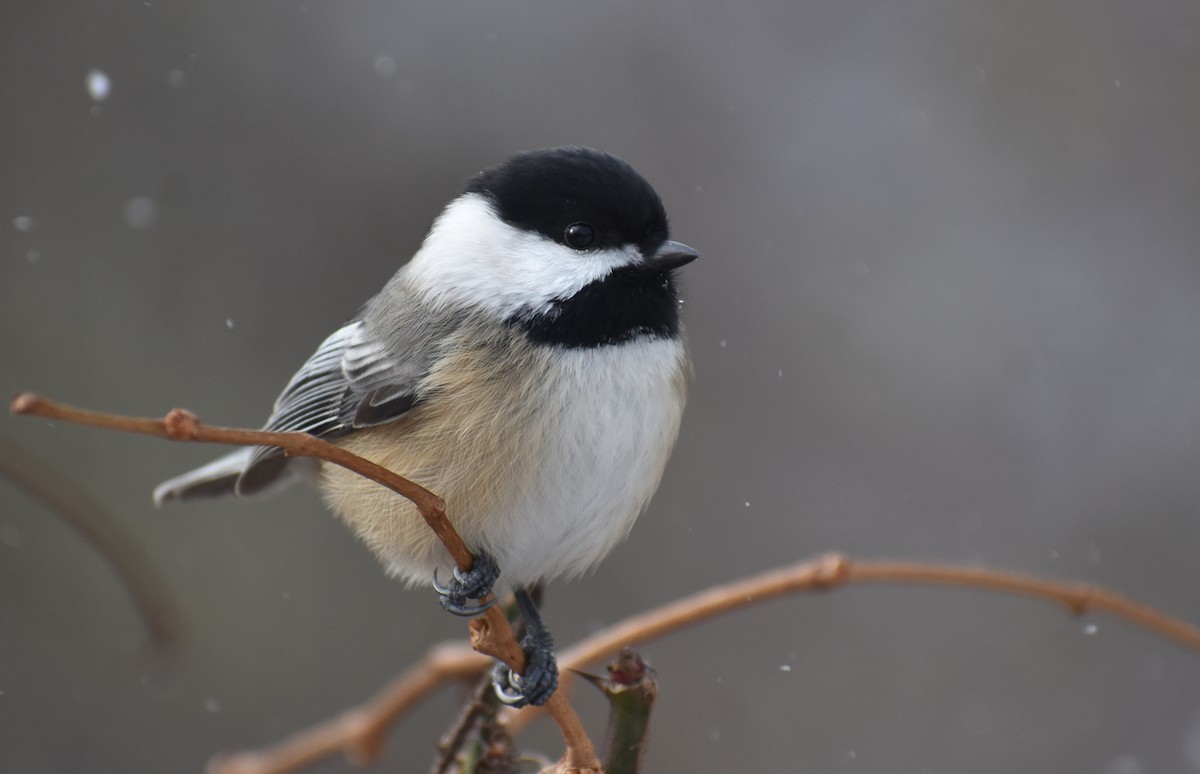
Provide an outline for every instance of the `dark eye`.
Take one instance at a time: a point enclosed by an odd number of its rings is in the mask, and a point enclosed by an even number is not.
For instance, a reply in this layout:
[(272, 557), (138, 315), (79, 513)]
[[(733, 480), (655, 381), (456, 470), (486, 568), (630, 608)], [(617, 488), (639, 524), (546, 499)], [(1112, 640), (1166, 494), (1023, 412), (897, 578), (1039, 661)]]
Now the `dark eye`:
[(595, 230), (590, 224), (583, 222), (571, 223), (565, 230), (564, 235), (564, 240), (567, 245), (575, 249), (584, 249), (590, 246), (595, 240)]

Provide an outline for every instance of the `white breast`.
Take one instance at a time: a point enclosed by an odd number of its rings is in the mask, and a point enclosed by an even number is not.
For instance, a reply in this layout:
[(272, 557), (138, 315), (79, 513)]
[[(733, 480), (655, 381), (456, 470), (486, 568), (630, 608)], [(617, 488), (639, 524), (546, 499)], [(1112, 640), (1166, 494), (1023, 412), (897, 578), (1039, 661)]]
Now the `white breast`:
[(529, 488), (506, 517), (511, 527), (492, 547), (507, 580), (518, 584), (561, 576), (574, 576), (591, 569), (623, 539), (657, 488), (679, 429), (685, 398), (688, 367), (683, 344), (677, 339), (660, 339), (560, 352), (543, 406), (559, 406), (560, 418), (549, 416), (543, 424), (545, 448), (540, 468)]
[[(679, 428), (689, 372), (685, 348), (679, 339), (650, 339), (592, 348), (567, 349), (532, 346), (516, 333), (507, 348), (469, 343), (487, 338), (468, 331), (452, 356), (440, 360), (422, 385), (429, 398), (397, 423), (352, 433), (338, 443), (424, 485), (447, 500), (449, 516), (468, 545), (488, 550), (498, 561), (504, 581), (516, 585), (578, 575), (593, 568), (627, 533), (657, 487)], [(325, 466), (321, 483), (327, 502), (383, 560), (393, 574), (415, 584), (427, 583), (435, 566), (447, 572), (450, 559), (410, 503), (373, 483), (339, 468)]]

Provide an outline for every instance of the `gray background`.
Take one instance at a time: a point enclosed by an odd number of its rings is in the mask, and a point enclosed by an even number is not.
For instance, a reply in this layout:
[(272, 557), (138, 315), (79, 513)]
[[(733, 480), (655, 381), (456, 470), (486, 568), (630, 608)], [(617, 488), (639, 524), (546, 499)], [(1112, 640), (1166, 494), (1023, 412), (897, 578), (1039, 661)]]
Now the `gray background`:
[[(1200, 621), (1200, 410), (1200, 41), (1200, 8), (1194, 2), (761, 1), (735, 3), (381, 2), (47, 3), (6, 1), (0, 19), (0, 393), (28, 388), (92, 407), (153, 416), (179, 404), (216, 423), (257, 425), (291, 371), (413, 252), (432, 218), (470, 174), (518, 149), (581, 142), (623, 155), (657, 185), (678, 237), (704, 253), (685, 273), (686, 317), (697, 373), (680, 443), (651, 511), (593, 578), (551, 589), (546, 613), (561, 643), (709, 584), (824, 551), (972, 563), (1102, 583), (1190, 619)], [(7, 772), (189, 772), (216, 751), (269, 742), (364, 698), (433, 642), (464, 633), (425, 593), (402, 591), (306, 489), (260, 503), (218, 503), (153, 511), (149, 489), (216, 451), (26, 420), (0, 419), (0, 434), (73, 475), (147, 544), (180, 608), (187, 639), (175, 663), (152, 668), (139, 661), (140, 625), (105, 564), (52, 515), (0, 480), (0, 770)], [(1075, 619), (1048, 604), (967, 591), (871, 587), (778, 601), (645, 646), (663, 689), (649, 760), (653, 771), (970, 772), (1050, 771), (1131, 774), (1200, 770), (1200, 655), (1105, 616)], [(423, 771), (459, 700), (451, 689), (401, 723), (382, 770)], [(598, 736), (604, 720), (599, 698), (584, 692), (577, 701)], [(84, 79), (95, 68), (112, 79), (106, 100), (90, 98)], [(555, 756), (561, 749), (551, 729), (526, 741)], [(339, 759), (314, 770), (350, 771)]]

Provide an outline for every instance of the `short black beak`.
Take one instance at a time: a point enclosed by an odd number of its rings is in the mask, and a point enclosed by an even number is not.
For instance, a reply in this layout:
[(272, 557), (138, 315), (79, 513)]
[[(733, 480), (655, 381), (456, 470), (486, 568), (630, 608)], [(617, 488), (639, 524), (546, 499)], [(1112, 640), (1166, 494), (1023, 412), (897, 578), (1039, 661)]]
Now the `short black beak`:
[(694, 260), (699, 257), (699, 253), (691, 247), (676, 241), (667, 240), (661, 244), (655, 253), (646, 258), (645, 265), (651, 269), (666, 271), (678, 268)]

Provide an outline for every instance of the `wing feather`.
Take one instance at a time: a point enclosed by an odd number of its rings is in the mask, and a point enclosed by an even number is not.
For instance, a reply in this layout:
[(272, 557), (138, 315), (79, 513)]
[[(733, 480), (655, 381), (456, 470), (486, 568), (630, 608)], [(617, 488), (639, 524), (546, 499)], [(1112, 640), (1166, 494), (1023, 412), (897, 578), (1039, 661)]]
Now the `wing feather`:
[[(397, 419), (418, 403), (417, 385), (428, 370), (428, 358), (416, 354), (406, 357), (394, 355), (387, 345), (371, 335), (364, 320), (357, 318), (328, 337), (291, 379), (278, 398), (264, 429), (282, 432), (303, 432), (327, 438), (336, 438), (358, 428), (387, 423)], [(280, 450), (272, 447), (257, 447), (237, 483), (238, 494), (251, 495), (267, 486), (282, 473), (286, 461)]]

